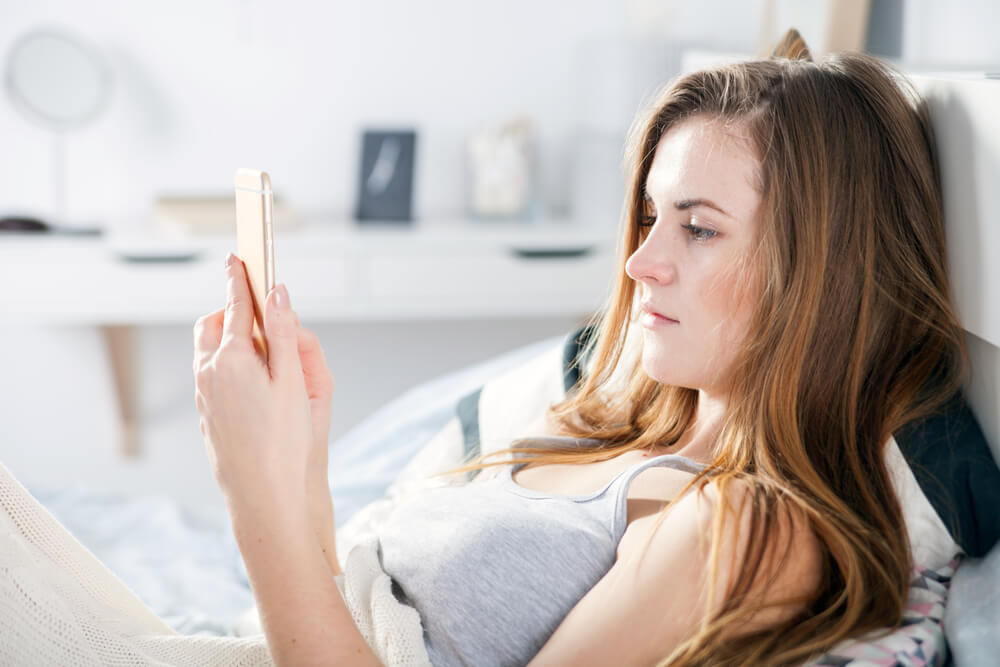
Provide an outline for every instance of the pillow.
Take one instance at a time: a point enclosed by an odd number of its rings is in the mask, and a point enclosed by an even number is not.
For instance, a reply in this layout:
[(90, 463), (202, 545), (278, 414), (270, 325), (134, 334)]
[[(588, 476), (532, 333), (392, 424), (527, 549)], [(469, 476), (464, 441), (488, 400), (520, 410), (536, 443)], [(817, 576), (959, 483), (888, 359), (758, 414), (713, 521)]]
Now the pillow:
[(495, 357), (422, 383), (386, 404), (331, 443), (329, 458), (329, 480), (339, 525), (349, 518), (359, 509), (382, 496), (404, 467), (455, 415), (455, 404), (464, 396), (480, 387), (489, 380), (550, 350), (561, 346), (564, 336), (556, 336), (520, 347)]
[(909, 589), (908, 601), (901, 627), (887, 633), (877, 633), (839, 643), (834, 649), (820, 657), (809, 662), (807, 667), (846, 667), (853, 664), (858, 667), (873, 665), (892, 667), (910, 667), (945, 664), (948, 654), (948, 650), (942, 623), (950, 584), (960, 561), (956, 559), (938, 570), (924, 569), (916, 572)]

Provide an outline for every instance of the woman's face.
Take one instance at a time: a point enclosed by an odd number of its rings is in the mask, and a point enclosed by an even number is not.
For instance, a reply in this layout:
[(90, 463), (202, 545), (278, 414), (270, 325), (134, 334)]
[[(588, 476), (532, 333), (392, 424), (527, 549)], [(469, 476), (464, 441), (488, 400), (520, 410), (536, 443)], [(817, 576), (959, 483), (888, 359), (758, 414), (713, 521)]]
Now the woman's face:
[(692, 117), (671, 128), (659, 141), (645, 186), (646, 206), (642, 243), (627, 261), (626, 272), (635, 281), (642, 304), (638, 322), (643, 332), (642, 364), (647, 374), (658, 382), (718, 393), (727, 390), (733, 364), (746, 337), (757, 290), (748, 283), (749, 272), (740, 271), (756, 239), (757, 217), (761, 196), (755, 186), (758, 164), (750, 143), (740, 128), (725, 128), (719, 121), (705, 117)]

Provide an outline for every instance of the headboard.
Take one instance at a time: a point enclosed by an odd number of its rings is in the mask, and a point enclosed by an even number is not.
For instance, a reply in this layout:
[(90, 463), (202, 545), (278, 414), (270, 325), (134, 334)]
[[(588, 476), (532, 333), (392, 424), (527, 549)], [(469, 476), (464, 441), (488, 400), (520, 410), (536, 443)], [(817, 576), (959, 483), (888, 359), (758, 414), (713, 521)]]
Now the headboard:
[(955, 303), (967, 334), (971, 366), (969, 400), (996, 459), (1000, 463), (1000, 122), (1000, 81), (980, 75), (957, 75), (910, 75), (911, 79), (927, 103), (934, 131), (940, 165), (949, 260)]

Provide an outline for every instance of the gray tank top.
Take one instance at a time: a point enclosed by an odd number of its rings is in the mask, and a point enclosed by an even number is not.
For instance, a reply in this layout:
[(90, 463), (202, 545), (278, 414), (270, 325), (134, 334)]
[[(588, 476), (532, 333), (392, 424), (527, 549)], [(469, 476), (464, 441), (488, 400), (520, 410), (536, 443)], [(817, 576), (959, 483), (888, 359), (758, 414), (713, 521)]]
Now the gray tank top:
[[(380, 533), (380, 554), (383, 568), (393, 580), (396, 597), (420, 613), (428, 654), (434, 667), (457, 665), (525, 665), (533, 658), (580, 599), (609, 571), (616, 559), (617, 548), (627, 526), (627, 492), (633, 478), (648, 467), (666, 466), (697, 474), (704, 466), (685, 457), (667, 454), (642, 461), (619, 474), (598, 491), (584, 495), (553, 495), (518, 486), (511, 477), (524, 463), (507, 464), (495, 477), (463, 485), (431, 488), (415, 496), (393, 511)], [(538, 438), (530, 444), (563, 448), (593, 441), (564, 438)]]

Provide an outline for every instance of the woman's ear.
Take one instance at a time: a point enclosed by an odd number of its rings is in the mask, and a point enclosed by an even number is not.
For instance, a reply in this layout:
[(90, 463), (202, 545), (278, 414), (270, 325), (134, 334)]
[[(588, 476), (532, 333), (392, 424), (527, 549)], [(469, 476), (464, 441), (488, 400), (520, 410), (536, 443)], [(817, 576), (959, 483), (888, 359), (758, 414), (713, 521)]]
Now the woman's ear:
[(771, 58), (784, 58), (792, 60), (800, 60), (813, 61), (811, 54), (804, 40), (798, 31), (791, 27), (785, 34), (778, 44), (771, 53)]

